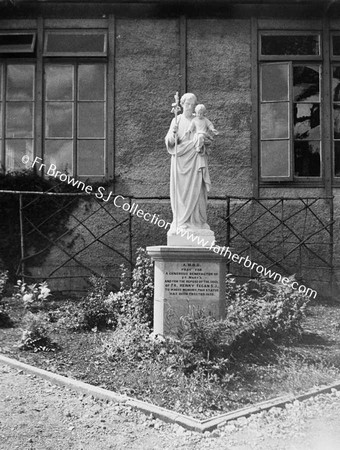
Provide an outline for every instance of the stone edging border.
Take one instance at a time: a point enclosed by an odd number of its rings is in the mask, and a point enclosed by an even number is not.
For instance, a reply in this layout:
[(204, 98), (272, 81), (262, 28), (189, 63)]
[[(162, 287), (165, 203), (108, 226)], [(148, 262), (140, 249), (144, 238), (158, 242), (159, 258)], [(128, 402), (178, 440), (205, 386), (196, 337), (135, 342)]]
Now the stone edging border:
[(333, 389), (340, 390), (340, 380), (328, 386), (314, 388), (300, 395), (289, 395), (272, 399), (267, 401), (261, 402), (255, 405), (227, 413), (219, 415), (215, 417), (203, 420), (196, 419), (189, 416), (183, 415), (161, 407), (123, 395), (70, 378), (63, 376), (23, 363), (19, 361), (0, 354), (0, 362), (34, 375), (38, 376), (60, 386), (69, 388), (85, 394), (94, 396), (96, 398), (111, 401), (129, 406), (146, 414), (151, 414), (155, 417), (169, 423), (175, 423), (189, 430), (200, 432), (211, 431), (225, 424), (229, 421), (237, 419), (241, 417), (247, 417), (253, 414), (268, 410), (274, 407), (283, 407), (287, 404), (296, 400), (302, 401), (314, 396), (324, 393), (330, 393)]

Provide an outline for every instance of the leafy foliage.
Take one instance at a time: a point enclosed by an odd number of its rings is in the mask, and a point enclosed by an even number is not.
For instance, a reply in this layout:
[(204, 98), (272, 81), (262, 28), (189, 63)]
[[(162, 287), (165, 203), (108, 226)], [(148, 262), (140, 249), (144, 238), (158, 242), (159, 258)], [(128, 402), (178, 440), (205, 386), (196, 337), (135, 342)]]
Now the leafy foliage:
[(38, 284), (33, 284), (29, 285), (21, 280), (18, 280), (16, 286), (14, 286), (15, 292), (14, 297), (22, 301), (26, 309), (31, 309), (37, 307), (39, 308), (43, 302), (45, 300), (51, 295), (50, 292), (51, 292), (47, 284), (47, 282), (43, 282)]
[(45, 352), (56, 351), (58, 348), (57, 344), (52, 342), (47, 330), (47, 326), (48, 321), (43, 313), (35, 314), (28, 312), (23, 321), (24, 328), (22, 333), (21, 342), (19, 345), (19, 350), (33, 350), (34, 352), (45, 351)]
[(153, 264), (145, 249), (138, 247), (137, 252), (136, 263), (132, 275), (131, 283), (128, 278), (126, 266), (122, 265), (121, 287), (119, 292), (115, 293), (110, 293), (107, 299), (106, 303), (120, 315), (120, 320), (124, 321), (124, 318), (131, 318), (141, 323), (146, 323), (150, 328), (153, 320), (153, 297), (154, 293), (153, 278)]
[[(256, 282), (251, 281), (243, 285), (237, 285), (234, 279), (228, 275), (227, 280), (227, 297), (226, 318), (219, 320), (207, 314), (203, 309), (191, 308), (189, 315), (180, 318), (177, 340), (169, 337), (161, 338), (153, 337), (147, 327), (142, 322), (144, 315), (131, 313), (131, 307), (128, 314), (120, 316), (116, 330), (104, 340), (104, 348), (109, 359), (117, 361), (122, 360), (137, 361), (155, 360), (167, 367), (172, 367), (187, 375), (200, 374), (214, 380), (228, 380), (232, 378), (230, 371), (232, 363), (260, 346), (270, 344), (276, 339), (280, 339), (288, 334), (292, 337), (301, 331), (301, 323), (308, 299), (284, 285), (274, 285), (261, 280)], [(121, 299), (124, 291), (114, 295), (114, 299)], [(138, 295), (130, 295), (129, 300), (138, 301)], [(121, 311), (125, 311), (124, 305), (125, 297), (121, 303)], [(139, 310), (132, 308), (133, 312)]]
[(103, 276), (99, 277), (93, 276), (88, 280), (91, 286), (89, 291), (79, 304), (69, 307), (68, 309), (63, 315), (61, 322), (66, 328), (72, 331), (77, 331), (84, 330), (88, 331), (92, 330), (95, 331), (115, 327), (117, 322), (117, 312), (113, 306), (106, 302), (109, 293), (108, 280)]
[(6, 284), (8, 280), (8, 271), (0, 271), (0, 300), (2, 296), (5, 289)]
[[(38, 217), (40, 225), (39, 229), (41, 233), (52, 238), (61, 234), (66, 230), (66, 224), (70, 214), (77, 205), (80, 196), (75, 197), (70, 201), (70, 197), (64, 196), (52, 197), (33, 194), (23, 194), (23, 207), (29, 203), (29, 207), (24, 209), (25, 217), (29, 220), (24, 221), (25, 245), (38, 251), (42, 251), (38, 256), (31, 260), (32, 264), (40, 265), (48, 253), (48, 240), (37, 232), (26, 233), (31, 229), (28, 221), (35, 223)], [(15, 194), (0, 193), (0, 233), (0, 261), (9, 271), (9, 278), (15, 283), (16, 271), (20, 261), (20, 235), (19, 196)], [(0, 174), (0, 190), (8, 191), (69, 192), (80, 192), (77, 188), (57, 180), (55, 178), (47, 179), (30, 170)], [(63, 208), (57, 215), (56, 210)]]
[(0, 271), (0, 326), (1, 328), (10, 327), (14, 324), (10, 317), (5, 303), (3, 299), (3, 293), (8, 280), (8, 271)]
[(234, 341), (232, 345), (234, 351), (244, 352), (249, 351), (260, 343), (264, 344), (274, 339), (288, 338), (293, 339), (302, 331), (301, 325), (309, 298), (288, 286), (281, 283), (274, 284), (264, 279), (252, 280), (241, 286), (236, 284), (235, 280), (231, 276), (227, 276), (227, 297), (226, 314), (227, 320), (235, 330)]

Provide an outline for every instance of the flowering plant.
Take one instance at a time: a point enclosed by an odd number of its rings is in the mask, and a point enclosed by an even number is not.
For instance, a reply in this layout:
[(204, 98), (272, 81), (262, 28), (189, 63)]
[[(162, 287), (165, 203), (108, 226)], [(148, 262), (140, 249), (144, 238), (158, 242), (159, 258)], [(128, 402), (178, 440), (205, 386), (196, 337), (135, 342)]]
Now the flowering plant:
[(47, 299), (47, 297), (51, 295), (46, 281), (38, 284), (37, 283), (29, 285), (21, 280), (18, 280), (16, 286), (15, 285), (16, 293), (13, 295), (17, 298), (23, 301), (24, 307), (28, 309), (31, 306), (35, 304), (40, 303)]

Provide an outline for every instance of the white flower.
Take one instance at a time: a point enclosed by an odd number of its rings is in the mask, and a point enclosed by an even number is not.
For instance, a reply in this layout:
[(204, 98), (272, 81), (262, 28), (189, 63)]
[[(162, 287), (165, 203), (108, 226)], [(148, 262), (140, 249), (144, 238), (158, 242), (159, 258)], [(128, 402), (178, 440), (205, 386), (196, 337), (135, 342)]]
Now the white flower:
[(27, 294), (23, 295), (23, 301), (25, 304), (28, 303), (32, 303), (33, 301), (33, 294)]

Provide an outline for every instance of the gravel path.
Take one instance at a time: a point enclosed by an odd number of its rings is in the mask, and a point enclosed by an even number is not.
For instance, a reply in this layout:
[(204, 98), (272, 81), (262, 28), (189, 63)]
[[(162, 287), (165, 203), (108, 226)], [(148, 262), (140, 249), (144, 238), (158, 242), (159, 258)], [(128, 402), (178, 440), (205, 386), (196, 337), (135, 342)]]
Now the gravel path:
[(228, 424), (211, 433), (200, 434), (187, 431), (177, 425), (166, 424), (123, 406), (96, 400), (61, 387), (53, 385), (46, 381), (13, 368), (0, 364), (0, 450), (62, 450), (75, 449), (79, 450), (136, 449), (173, 450), (177, 449), (244, 450), (252, 449), (263, 450), (340, 450), (340, 392), (319, 396), (301, 403), (296, 402), (283, 409), (272, 408), (269, 412), (257, 414), (247, 419), (243, 418)]

